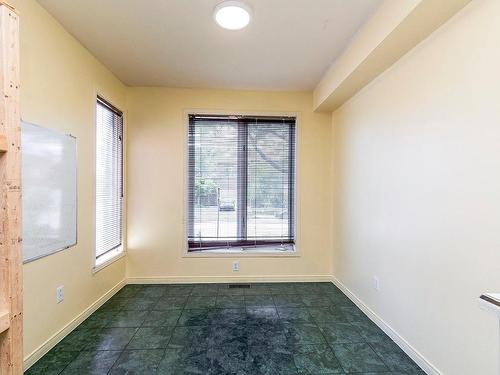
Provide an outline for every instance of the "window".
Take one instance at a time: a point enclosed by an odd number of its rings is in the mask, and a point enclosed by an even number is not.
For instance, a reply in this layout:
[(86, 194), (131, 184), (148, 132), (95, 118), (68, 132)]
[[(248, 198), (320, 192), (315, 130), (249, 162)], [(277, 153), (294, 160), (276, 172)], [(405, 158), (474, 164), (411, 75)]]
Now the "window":
[(292, 250), (295, 239), (295, 118), (287, 117), (263, 117), (190, 115), (188, 141), (189, 154), (188, 213), (188, 251), (218, 249), (226, 247), (251, 248), (263, 246), (277, 248), (281, 250)]
[(96, 265), (104, 263), (122, 250), (122, 236), (123, 232), (122, 221), (123, 197), (123, 149), (122, 145), (123, 127), (123, 113), (101, 98), (98, 97), (96, 107), (96, 198), (96, 226), (95, 230), (96, 258)]

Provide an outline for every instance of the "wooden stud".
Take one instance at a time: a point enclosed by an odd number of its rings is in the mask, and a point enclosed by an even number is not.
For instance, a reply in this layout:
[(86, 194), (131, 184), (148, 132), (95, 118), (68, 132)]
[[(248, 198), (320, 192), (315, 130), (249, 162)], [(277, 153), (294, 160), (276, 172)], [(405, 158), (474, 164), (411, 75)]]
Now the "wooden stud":
[(22, 232), (21, 221), (21, 143), (19, 101), (19, 17), (13, 8), (1, 3), (0, 8), (0, 134), (5, 135), (5, 146), (6, 152), (0, 153), (0, 310), (3, 314), (2, 319), (9, 318), (8, 327), (0, 336), (0, 375), (18, 375), (23, 373), (23, 348), (22, 339), (23, 335), (22, 320), (22, 257), (21, 236)]
[(0, 334), (7, 330), (10, 326), (10, 317), (8, 312), (0, 312)]
[(1, 134), (0, 135), (0, 153), (2, 153), (7, 151), (7, 140), (5, 135)]

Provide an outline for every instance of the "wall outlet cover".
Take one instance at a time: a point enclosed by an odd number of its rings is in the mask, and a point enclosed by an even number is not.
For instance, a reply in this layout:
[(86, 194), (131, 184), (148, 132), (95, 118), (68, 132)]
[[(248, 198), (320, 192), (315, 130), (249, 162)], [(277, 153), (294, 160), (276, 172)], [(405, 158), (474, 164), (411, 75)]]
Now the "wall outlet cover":
[(232, 265), (232, 269), (234, 273), (235, 272), (239, 271), (240, 267), (239, 261), (233, 261)]
[(64, 299), (64, 286), (60, 286), (56, 288), (56, 301), (58, 304), (62, 302)]

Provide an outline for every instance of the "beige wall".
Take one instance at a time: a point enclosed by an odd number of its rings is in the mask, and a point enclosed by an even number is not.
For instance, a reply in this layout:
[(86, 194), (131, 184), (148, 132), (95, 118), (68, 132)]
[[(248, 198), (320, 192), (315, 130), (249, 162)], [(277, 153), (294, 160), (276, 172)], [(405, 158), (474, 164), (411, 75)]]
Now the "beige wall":
[[(338, 238), (334, 254), (334, 275), (442, 372), (449, 375), (498, 374), (499, 340), (498, 323), (493, 316), (479, 309), (476, 298), (484, 291), (499, 291), (500, 283), (500, 1), (485, 0), (473, 2), (336, 112), (333, 119), (337, 199), (335, 203)], [(373, 276), (379, 276), (381, 289), (377, 293), (373, 287)]]
[[(155, 88), (130, 88), (128, 92), (128, 196), (128, 242), (127, 275), (137, 280), (186, 281), (220, 281), (230, 277), (272, 279), (311, 279), (331, 274), (331, 229), (330, 158), (331, 118), (329, 114), (316, 114), (312, 112), (312, 93), (281, 93)], [(185, 187), (187, 135), (185, 113), (187, 109), (208, 110), (219, 110), (223, 112), (299, 112), (299, 125), (297, 141), (298, 200), (298, 239), (299, 257), (264, 258), (260, 257), (240, 258), (240, 273), (231, 272), (232, 258), (183, 258), (186, 240), (184, 225), (186, 191)]]
[[(123, 107), (125, 103), (125, 87), (33, 0), (16, 0), (11, 3), (19, 10), (21, 22), (21, 113), (23, 120), (76, 136), (78, 141), (78, 246), (24, 265), (24, 352), (27, 357), (104, 294), (125, 277), (125, 260), (121, 260), (93, 275), (93, 238), (94, 216), (93, 210), (94, 120), (95, 95), (97, 90), (117, 105)], [(55, 290), (58, 285), (65, 285), (65, 301), (60, 304), (55, 303)]]

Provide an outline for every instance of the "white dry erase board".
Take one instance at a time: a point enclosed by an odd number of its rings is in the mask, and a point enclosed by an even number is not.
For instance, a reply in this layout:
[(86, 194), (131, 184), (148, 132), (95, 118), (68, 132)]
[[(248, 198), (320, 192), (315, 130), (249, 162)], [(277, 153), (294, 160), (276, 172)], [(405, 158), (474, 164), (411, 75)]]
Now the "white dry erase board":
[(25, 263), (35, 260), (75, 245), (77, 241), (77, 151), (76, 138), (23, 121), (21, 125), (22, 139), (22, 181), (23, 259)]

